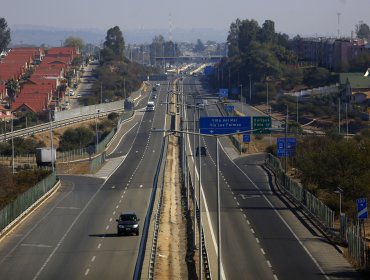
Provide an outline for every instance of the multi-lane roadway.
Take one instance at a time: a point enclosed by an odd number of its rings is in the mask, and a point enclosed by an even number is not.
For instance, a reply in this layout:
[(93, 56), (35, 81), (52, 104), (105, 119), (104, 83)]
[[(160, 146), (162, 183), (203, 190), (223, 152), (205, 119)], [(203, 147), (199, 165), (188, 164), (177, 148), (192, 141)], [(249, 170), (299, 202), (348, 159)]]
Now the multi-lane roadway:
[[(39, 207), (23, 222), (9, 233), (0, 243), (0, 279), (111, 279), (115, 278), (132, 279), (137, 259), (142, 235), (120, 237), (116, 235), (116, 219), (122, 211), (135, 211), (141, 220), (139, 224), (142, 228), (146, 214), (150, 196), (153, 186), (153, 181), (161, 150), (163, 135), (158, 133), (151, 133), (152, 126), (163, 127), (165, 120), (165, 106), (157, 106), (156, 112), (147, 112), (138, 109), (131, 123), (125, 124), (119, 132), (123, 138), (117, 140), (118, 145), (109, 156), (112, 160), (119, 158), (123, 161), (112, 174), (108, 174), (104, 179), (86, 176), (61, 176), (62, 185), (56, 194)], [(167, 87), (163, 85), (158, 99), (165, 102)], [(144, 99), (138, 107), (145, 108), (146, 100)]]
[[(271, 176), (263, 167), (264, 158), (263, 154), (238, 158), (237, 154), (227, 138), (222, 137), (219, 157), (220, 167), (221, 242), (221, 273), (220, 278), (233, 279), (326, 279), (345, 278), (352, 279), (359, 276), (338, 251), (323, 237), (321, 232), (277, 191)], [(207, 148), (207, 156), (202, 158), (202, 171), (201, 175), (202, 189), (202, 218), (211, 266), (212, 276), (217, 279), (217, 208), (216, 167), (216, 138), (202, 137), (201, 144)], [(187, 97), (188, 103), (198, 103), (192, 99), (208, 98), (208, 105), (218, 101), (216, 96), (202, 87), (197, 79), (188, 78), (183, 81), (184, 93)], [(221, 116), (217, 106), (207, 105), (205, 109), (200, 111), (201, 116)], [(191, 125), (193, 116), (193, 109), (189, 108), (187, 115)], [(191, 135), (188, 139), (194, 148)], [(247, 107), (246, 112), (254, 112)], [(199, 145), (196, 139), (195, 147)]]

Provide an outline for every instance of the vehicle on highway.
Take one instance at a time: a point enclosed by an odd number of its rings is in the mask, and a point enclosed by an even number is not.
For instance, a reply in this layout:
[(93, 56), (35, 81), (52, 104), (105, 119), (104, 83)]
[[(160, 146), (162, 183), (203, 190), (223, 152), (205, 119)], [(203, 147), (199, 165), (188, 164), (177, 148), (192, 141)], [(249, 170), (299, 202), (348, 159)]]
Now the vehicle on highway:
[(156, 94), (152, 94), (151, 98), (154, 99), (158, 98), (157, 97), (157, 95)]
[(204, 110), (205, 108), (205, 104), (203, 103), (197, 103), (196, 105), (200, 110)]
[(79, 98), (83, 96), (81, 94), (76, 94), (78, 95), (75, 97)]
[(156, 87), (152, 87), (152, 91), (157, 91), (157, 88)]
[(160, 83), (156, 83), (156, 86), (159, 87), (160, 85)]
[(146, 111), (154, 111), (155, 109), (155, 105), (154, 101), (148, 101), (146, 109)]
[(206, 148), (203, 146), (202, 145), (199, 149), (199, 145), (196, 149), (196, 156), (199, 156), (199, 153), (201, 157), (206, 156)]
[(73, 89), (70, 89), (69, 92), (68, 96), (69, 95), (70, 96), (74, 96), (75, 93)]
[(126, 234), (130, 234), (135, 233), (133, 234), (139, 235), (140, 230), (139, 227), (139, 223), (138, 223), (140, 220), (135, 213), (136, 212), (123, 212), (122, 214), (121, 212), (119, 219), (116, 219), (117, 223), (117, 235)]

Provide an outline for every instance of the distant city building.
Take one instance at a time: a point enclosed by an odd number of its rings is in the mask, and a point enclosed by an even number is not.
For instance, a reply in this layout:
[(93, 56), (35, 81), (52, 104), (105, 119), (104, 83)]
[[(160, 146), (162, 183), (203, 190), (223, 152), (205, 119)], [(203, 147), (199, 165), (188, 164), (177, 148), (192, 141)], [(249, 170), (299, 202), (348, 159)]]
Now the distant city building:
[(299, 62), (308, 62), (318, 66), (321, 66), (337, 72), (343, 71), (347, 71), (351, 61), (359, 55), (370, 54), (370, 46), (364, 39), (346, 39), (324, 38), (320, 37), (318, 38), (296, 38), (292, 40), (292, 48), (298, 56)]

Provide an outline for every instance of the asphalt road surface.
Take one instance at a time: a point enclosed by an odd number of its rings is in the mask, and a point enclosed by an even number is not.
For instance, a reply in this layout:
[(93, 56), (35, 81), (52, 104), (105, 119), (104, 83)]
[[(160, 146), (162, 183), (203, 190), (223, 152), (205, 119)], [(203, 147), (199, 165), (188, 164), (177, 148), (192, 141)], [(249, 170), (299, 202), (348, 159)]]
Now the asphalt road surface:
[[(137, 122), (131, 124), (135, 127), (128, 132), (110, 157), (123, 157), (123, 162), (107, 180), (86, 176), (61, 176), (62, 186), (54, 195), (39, 207), (24, 221), (7, 235), (0, 243), (0, 279), (125, 279), (132, 278), (137, 258), (141, 236), (116, 236), (116, 220), (120, 212), (127, 211), (135, 211), (140, 219), (141, 230), (146, 215), (149, 198), (152, 190), (154, 176), (160, 153), (163, 134), (150, 132), (153, 126), (160, 127), (164, 125), (165, 106), (158, 106), (154, 112), (136, 112), (142, 116)], [(164, 85), (160, 87), (158, 99), (166, 100), (167, 87)], [(141, 105), (146, 104), (144, 99)]]

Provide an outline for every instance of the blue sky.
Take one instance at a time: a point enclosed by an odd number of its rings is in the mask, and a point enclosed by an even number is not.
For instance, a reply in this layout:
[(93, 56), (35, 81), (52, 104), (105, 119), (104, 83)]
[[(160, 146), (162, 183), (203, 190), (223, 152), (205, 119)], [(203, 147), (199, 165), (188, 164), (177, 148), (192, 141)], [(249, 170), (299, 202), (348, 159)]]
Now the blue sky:
[(106, 30), (117, 24), (122, 30), (137, 29), (169, 29), (171, 20), (173, 28), (211, 28), (223, 30), (228, 30), (230, 25), (236, 18), (245, 19), (256, 19), (261, 25), (265, 19), (274, 20), (277, 31), (286, 33), (293, 36), (297, 34), (305, 36), (336, 36), (338, 28), (338, 18), (337, 13), (341, 13), (339, 29), (342, 35), (350, 36), (357, 23), (361, 20), (370, 25), (370, 0), (221, 0), (130, 0), (65, 0), (61, 1), (49, 0), (11, 0), (0, 3), (0, 17), (4, 17), (10, 26), (21, 24), (83, 29), (89, 28)]

